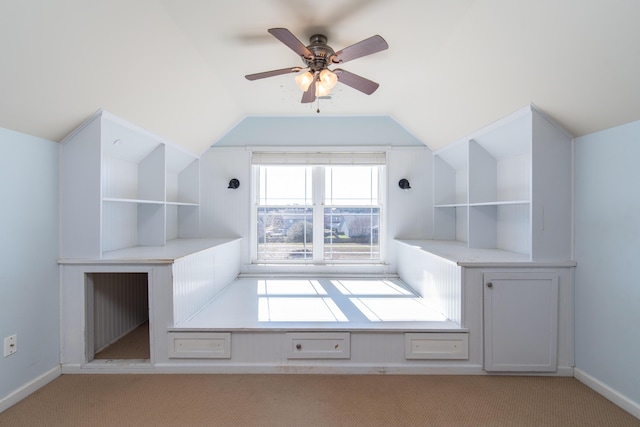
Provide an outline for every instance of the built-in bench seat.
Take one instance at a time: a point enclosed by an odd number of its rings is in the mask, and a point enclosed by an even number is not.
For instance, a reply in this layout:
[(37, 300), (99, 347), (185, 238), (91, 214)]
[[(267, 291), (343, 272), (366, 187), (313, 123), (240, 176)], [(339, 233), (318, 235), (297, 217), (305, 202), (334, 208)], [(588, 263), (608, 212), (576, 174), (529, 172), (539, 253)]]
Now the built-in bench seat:
[(184, 321), (176, 324), (172, 330), (192, 331), (199, 330), (215, 331), (252, 330), (336, 330), (435, 331), (460, 329), (460, 325), (444, 316), (428, 299), (424, 299), (398, 278), (352, 278), (348, 279), (326, 278), (305, 279), (301, 278), (239, 278), (217, 295), (214, 299), (195, 315)]

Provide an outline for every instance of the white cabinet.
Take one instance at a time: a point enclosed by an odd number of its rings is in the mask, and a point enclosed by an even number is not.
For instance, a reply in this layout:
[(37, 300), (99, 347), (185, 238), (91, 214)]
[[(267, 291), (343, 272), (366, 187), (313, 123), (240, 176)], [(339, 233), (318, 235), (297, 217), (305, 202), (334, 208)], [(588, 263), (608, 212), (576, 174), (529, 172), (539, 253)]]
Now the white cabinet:
[(484, 274), (483, 308), (484, 312), (484, 369), (489, 372), (555, 372), (557, 368), (558, 318), (558, 274), (550, 272), (493, 272)]
[(100, 258), (104, 253), (129, 247), (163, 245), (170, 239), (197, 237), (199, 232), (199, 159), (197, 155), (188, 152), (160, 138), (101, 109), (62, 141), (60, 182), (61, 202), (61, 258)]
[(571, 259), (571, 234), (572, 136), (532, 105), (524, 108), (439, 151), (434, 152), (434, 238), (438, 240), (455, 240), (464, 242), (471, 248), (499, 249), (526, 254), (532, 260)]
[[(576, 262), (572, 261), (532, 262), (525, 255), (502, 250), (470, 248), (461, 242), (426, 240), (398, 240), (398, 272), (401, 278), (421, 296), (427, 298), (447, 317), (458, 324), (461, 329), (468, 332), (468, 361), (486, 371), (499, 373), (550, 372), (559, 376), (572, 376), (574, 365), (574, 274)], [(428, 352), (431, 343), (420, 341), (421, 347), (416, 353)], [(441, 347), (446, 349), (448, 344), (456, 344), (443, 342)]]

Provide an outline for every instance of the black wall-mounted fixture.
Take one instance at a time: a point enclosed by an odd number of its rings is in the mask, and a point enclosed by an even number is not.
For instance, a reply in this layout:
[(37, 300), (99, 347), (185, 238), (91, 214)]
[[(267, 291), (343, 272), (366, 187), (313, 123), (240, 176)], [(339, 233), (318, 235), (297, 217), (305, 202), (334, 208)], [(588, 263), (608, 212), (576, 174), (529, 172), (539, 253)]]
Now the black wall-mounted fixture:
[(406, 179), (404, 178), (400, 180), (398, 184), (401, 189), (406, 190), (411, 189), (409, 181)]
[(228, 189), (237, 189), (240, 185), (240, 183), (238, 179), (234, 178), (229, 181)]

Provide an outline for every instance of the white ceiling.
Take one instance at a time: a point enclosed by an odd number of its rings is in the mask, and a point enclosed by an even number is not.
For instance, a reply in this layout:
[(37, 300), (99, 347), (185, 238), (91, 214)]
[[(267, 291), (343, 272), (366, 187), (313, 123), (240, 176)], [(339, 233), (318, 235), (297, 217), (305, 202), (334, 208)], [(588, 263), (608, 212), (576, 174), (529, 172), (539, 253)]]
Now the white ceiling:
[(547, 112), (577, 136), (640, 119), (640, 2), (633, 0), (255, 0), (216, 1), (210, 0), (0, 0), (0, 126), (57, 141), (101, 107), (200, 154), (246, 116), (316, 116), (317, 105), (300, 104), (301, 93), (289, 74), (251, 82), (243, 78), (247, 74), (303, 64), (296, 54), (266, 32), (269, 27), (287, 27), (306, 45), (311, 34), (322, 31), (335, 51), (378, 33), (389, 42), (389, 50), (346, 63), (343, 68), (380, 83), (380, 89), (369, 97), (339, 83), (331, 100), (320, 100), (321, 116), (389, 116), (434, 150), (531, 102)]

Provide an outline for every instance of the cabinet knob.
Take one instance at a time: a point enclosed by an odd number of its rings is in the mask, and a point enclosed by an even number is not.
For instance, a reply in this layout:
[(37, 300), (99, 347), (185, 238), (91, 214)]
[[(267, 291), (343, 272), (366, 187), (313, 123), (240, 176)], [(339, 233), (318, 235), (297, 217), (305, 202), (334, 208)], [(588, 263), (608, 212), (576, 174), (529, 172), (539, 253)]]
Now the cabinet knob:
[(301, 350), (302, 347), (301, 344), (297, 343), (299, 344), (296, 344), (296, 348), (297, 350)]
[(491, 282), (487, 283), (487, 287), (490, 288), (494, 287), (493, 286), (493, 284), (494, 283)]

